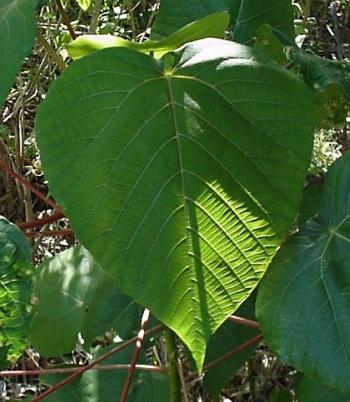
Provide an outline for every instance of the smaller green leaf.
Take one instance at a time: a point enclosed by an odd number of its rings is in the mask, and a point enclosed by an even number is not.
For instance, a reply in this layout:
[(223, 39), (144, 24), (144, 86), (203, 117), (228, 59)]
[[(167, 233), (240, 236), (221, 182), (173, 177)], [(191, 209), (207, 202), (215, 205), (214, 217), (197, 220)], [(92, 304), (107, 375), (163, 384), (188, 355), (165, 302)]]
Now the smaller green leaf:
[(298, 67), (307, 85), (312, 88), (315, 97), (316, 109), (316, 113), (319, 126), (327, 128), (339, 124), (343, 124), (347, 114), (350, 109), (350, 64), (342, 61), (327, 60), (309, 53), (304, 52), (298, 49), (294, 48), (289, 51), (288, 56), (291, 62), (295, 63)]
[(27, 241), (18, 227), (11, 223), (6, 218), (0, 216), (0, 325), (0, 347), (1, 359), (0, 364), (5, 365), (7, 360), (13, 363), (20, 355), (27, 344), (27, 334), (31, 316), (29, 312), (34, 276), (34, 271), (31, 261), (31, 250)]
[(350, 370), (350, 279), (349, 265), (350, 253), (350, 152), (348, 152), (331, 167), (327, 175), (318, 214), (312, 219), (297, 233), (288, 240), (274, 259), (259, 287), (256, 312), (265, 338), (272, 350), (283, 360), (315, 380), (345, 392), (350, 392), (349, 374)]
[(290, 39), (294, 41), (294, 10), (292, 6), (291, 0), (267, 0), (263, 1), (259, 0), (242, 0), (241, 5), (234, 28), (233, 37), (234, 41), (245, 44), (252, 42), (259, 27), (263, 24), (267, 24), (279, 30)]
[(183, 27), (195, 21), (208, 16), (213, 13), (221, 12), (234, 7), (233, 4), (238, 2), (241, 0), (190, 0), (192, 1), (184, 0), (162, 0), (160, 3), (159, 9), (151, 34), (151, 40), (160, 40), (171, 35)]
[(174, 50), (186, 43), (207, 37), (213, 37), (222, 38), (229, 22), (229, 16), (227, 12), (218, 12), (191, 23), (180, 29), (166, 38), (159, 41), (149, 40), (142, 43), (129, 41), (122, 38), (110, 35), (83, 35), (67, 45), (67, 50), (71, 58), (78, 59), (101, 49), (112, 47), (123, 47), (138, 51), (145, 53), (154, 53), (154, 57), (161, 58), (164, 54)]
[[(212, 337), (209, 342), (206, 355), (205, 364), (209, 363), (224, 355), (258, 334), (258, 330), (256, 329), (226, 321)], [(208, 370), (205, 375), (204, 380), (205, 387), (214, 398), (218, 397), (220, 392), (235, 374), (236, 371), (248, 360), (256, 346), (254, 345), (241, 352), (237, 355)], [(253, 294), (239, 309), (235, 314), (248, 319), (255, 320), (255, 294)]]
[(2, 0), (0, 3), (0, 55), (0, 105), (3, 103), (13, 83), (14, 79), (20, 68), (23, 60), (29, 53), (33, 45), (35, 36), (34, 9), (34, 0)]
[(77, 2), (80, 7), (83, 11), (87, 11), (91, 5), (93, 0), (77, 0)]
[(302, 73), (307, 84), (316, 91), (323, 92), (331, 85), (337, 85), (341, 90), (346, 99), (350, 101), (350, 64), (342, 61), (329, 60), (295, 49), (291, 49), (289, 56), (290, 60), (297, 64), (300, 68), (301, 73)]
[(314, 217), (317, 213), (319, 209), (322, 192), (323, 188), (323, 184), (314, 184), (316, 185), (309, 186), (304, 190), (300, 208), (298, 216), (298, 227), (302, 227), (309, 219)]
[(92, 301), (85, 316), (83, 324), (81, 329), (82, 335), (86, 343), (90, 345), (95, 338), (113, 328), (123, 340), (133, 336), (139, 325), (139, 321), (142, 311), (141, 307), (133, 300), (128, 296), (121, 292), (120, 288), (110, 279), (109, 275), (106, 274), (106, 279), (101, 282), (96, 288), (94, 292)]
[(276, 36), (273, 29), (270, 25), (266, 24), (262, 24), (257, 30), (256, 35), (255, 48), (263, 52), (276, 61), (281, 64), (285, 64), (288, 62), (287, 57), (285, 53), (285, 48), (281, 42)]
[(298, 384), (296, 391), (298, 402), (350, 402), (350, 393), (345, 394), (333, 389), (327, 387), (305, 376), (304, 375)]
[(291, 394), (291, 393), (284, 389), (277, 387), (278, 388), (274, 388), (269, 394), (267, 402), (293, 402), (293, 400)]
[(69, 352), (75, 348), (78, 333), (82, 332), (86, 339), (88, 346), (95, 337), (114, 327), (120, 327), (123, 334), (130, 334), (139, 322), (139, 307), (128, 297), (124, 295), (86, 249), (80, 245), (65, 251), (42, 263), (39, 269), (40, 273), (35, 290), (38, 301), (30, 335), (32, 343), (36, 349), (46, 356), (55, 356)]

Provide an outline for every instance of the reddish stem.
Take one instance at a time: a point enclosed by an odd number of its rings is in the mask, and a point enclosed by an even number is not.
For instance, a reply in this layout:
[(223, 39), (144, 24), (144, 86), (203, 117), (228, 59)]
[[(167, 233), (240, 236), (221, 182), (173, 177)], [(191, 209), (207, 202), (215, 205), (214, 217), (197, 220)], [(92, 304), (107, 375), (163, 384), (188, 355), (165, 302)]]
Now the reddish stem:
[(33, 186), (33, 185), (22, 177), (17, 173), (15, 172), (7, 165), (4, 162), (0, 161), (0, 168), (10, 176), (17, 180), (17, 181), (25, 187), (31, 190), (36, 196), (42, 200), (48, 205), (55, 209), (58, 213), (62, 211), (60, 207), (52, 200)]
[(69, 32), (71, 37), (73, 40), (77, 38), (77, 36), (72, 26), (69, 18), (63, 6), (62, 5), (61, 0), (56, 0), (57, 5), (63, 21), (67, 28)]
[[(40, 395), (34, 398), (31, 402), (38, 402), (42, 400), (67, 384), (68, 384), (88, 370), (97, 365), (107, 358), (124, 349), (128, 346), (134, 342), (138, 340), (138, 336), (137, 336), (127, 341), (121, 345), (111, 350), (94, 361), (87, 365), (80, 368), (72, 374), (62, 381), (56, 384), (45, 391)], [(144, 336), (147, 336), (163, 330), (165, 326), (159, 325), (145, 332)]]
[(24, 232), (24, 235), (28, 237), (34, 237), (39, 236), (43, 237), (43, 236), (47, 237), (56, 236), (72, 236), (74, 235), (74, 231), (70, 229), (64, 229), (60, 230), (52, 230), (37, 232)]
[(138, 334), (134, 352), (132, 358), (126, 379), (124, 385), (120, 399), (120, 402), (126, 402), (127, 400), (133, 375), (136, 367), (136, 364), (139, 358), (145, 334), (145, 328), (149, 320), (150, 312), (148, 309), (145, 309), (142, 316), (141, 321), (140, 330)]
[(244, 325), (250, 327), (259, 329), (260, 328), (260, 324), (256, 321), (251, 320), (233, 315), (229, 317), (228, 320), (229, 321), (239, 324)]
[(40, 219), (34, 220), (28, 222), (24, 222), (17, 224), (18, 227), (23, 230), (24, 229), (28, 229), (41, 227), (49, 223), (55, 222), (56, 221), (64, 217), (63, 213), (60, 211), (58, 211), (53, 214), (48, 216), (46, 216)]
[(254, 337), (239, 346), (233, 350), (204, 366), (203, 371), (207, 371), (207, 370), (216, 366), (224, 361), (225, 361), (232, 357), (256, 343), (261, 339), (262, 339), (262, 334), (260, 333)]
[[(68, 374), (73, 373), (80, 369), (80, 367), (67, 367), (65, 368), (60, 368), (28, 370), (18, 370), (0, 371), (0, 377), (30, 376), (51, 375), (64, 374)], [(110, 370), (129, 370), (130, 366), (129, 364), (114, 364), (109, 365), (103, 365), (90, 368), (93, 370), (105, 371)], [(164, 373), (168, 370), (165, 368), (156, 366), (148, 365), (136, 365), (135, 369), (139, 370), (150, 371), (155, 372)]]

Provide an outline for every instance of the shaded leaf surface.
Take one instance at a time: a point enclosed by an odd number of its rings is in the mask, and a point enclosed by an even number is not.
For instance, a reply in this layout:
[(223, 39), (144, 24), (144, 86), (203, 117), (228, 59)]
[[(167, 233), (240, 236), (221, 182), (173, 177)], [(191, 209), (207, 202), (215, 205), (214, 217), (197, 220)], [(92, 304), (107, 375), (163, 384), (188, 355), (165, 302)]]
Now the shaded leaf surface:
[(312, 218), (318, 213), (320, 205), (320, 201), (322, 196), (323, 184), (315, 184), (310, 186), (309, 186), (304, 190), (302, 200), (299, 211), (297, 224), (299, 228), (303, 226), (308, 220)]
[(191, 43), (180, 52), (158, 60), (128, 49), (106, 49), (76, 61), (54, 84), (37, 117), (36, 132), (46, 173), (53, 193), (64, 208), (81, 240), (101, 264), (116, 280), (123, 290), (175, 331), (191, 350), (199, 367), (203, 364), (206, 342), (229, 314), (240, 306), (256, 286), (295, 216), (310, 156), (313, 129), (311, 99), (304, 84), (287, 72), (250, 48), (221, 40), (210, 39)]
[(34, 0), (2, 0), (0, 4), (0, 55), (0, 105), (3, 103), (12, 85), (16, 75), (20, 69), (24, 57), (28, 55), (33, 45), (35, 36), (34, 15)]
[(350, 102), (350, 68), (349, 63), (324, 59), (314, 55), (294, 49), (290, 54), (291, 60), (298, 64), (306, 82), (314, 89), (320, 91), (325, 91), (330, 85), (337, 85), (341, 90), (344, 96)]
[(28, 309), (31, 299), (31, 294), (33, 285), (34, 271), (31, 262), (31, 252), (29, 244), (18, 227), (11, 223), (5, 218), (0, 216), (0, 320), (0, 348), (1, 358), (0, 365), (5, 366), (8, 360), (13, 363), (19, 356), (27, 344), (27, 336), (28, 326), (31, 318)]
[(87, 344), (90, 345), (94, 338), (104, 334), (107, 330), (114, 329), (122, 339), (127, 339), (135, 335), (135, 331), (138, 329), (139, 321), (142, 311), (140, 306), (128, 296), (122, 293), (120, 289), (106, 274), (103, 281), (97, 285), (94, 292), (92, 301), (90, 304), (81, 329), (83, 337)]
[(294, 41), (294, 11), (292, 5), (291, 0), (241, 0), (240, 8), (236, 20), (233, 33), (233, 37), (234, 41), (245, 44), (250, 42), (254, 38), (259, 27), (263, 24), (267, 24), (279, 30), (290, 39)]
[(350, 394), (343, 394), (336, 390), (327, 387), (305, 376), (304, 375), (298, 384), (296, 391), (298, 402), (350, 402)]
[(75, 348), (78, 333), (81, 332), (88, 345), (97, 336), (112, 328), (121, 327), (121, 332), (126, 336), (130, 334), (134, 328), (138, 326), (139, 308), (130, 298), (123, 294), (96, 262), (88, 251), (81, 246), (77, 246), (65, 251), (42, 263), (39, 268), (40, 272), (35, 290), (38, 301), (36, 312), (31, 329), (31, 340), (36, 349), (46, 356), (57, 356), (69, 352)]
[[(258, 334), (258, 330), (253, 328), (226, 321), (211, 338), (208, 345), (205, 363), (209, 363), (226, 354), (233, 350), (251, 338)], [(235, 374), (238, 369), (248, 360), (256, 346), (254, 345), (207, 371), (204, 378), (204, 385), (208, 392), (214, 397), (218, 397), (221, 391)], [(248, 319), (255, 320), (255, 293), (237, 310), (237, 315)]]
[(234, 2), (236, 0), (196, 0), (192, 1), (182, 0), (162, 0), (155, 23), (152, 29), (151, 39), (155, 40), (159, 40), (169, 36), (183, 27), (192, 22), (208, 16), (210, 14), (224, 11), (228, 9), (227, 5), (230, 1)]
[(257, 302), (257, 316), (262, 325), (264, 335), (270, 347), (284, 360), (317, 381), (321, 382), (345, 391), (350, 391), (348, 375), (350, 371), (350, 275), (349, 271), (350, 247), (350, 152), (337, 161), (330, 170), (326, 180), (318, 215), (306, 224), (304, 228), (286, 243), (274, 260), (270, 269), (260, 285)]

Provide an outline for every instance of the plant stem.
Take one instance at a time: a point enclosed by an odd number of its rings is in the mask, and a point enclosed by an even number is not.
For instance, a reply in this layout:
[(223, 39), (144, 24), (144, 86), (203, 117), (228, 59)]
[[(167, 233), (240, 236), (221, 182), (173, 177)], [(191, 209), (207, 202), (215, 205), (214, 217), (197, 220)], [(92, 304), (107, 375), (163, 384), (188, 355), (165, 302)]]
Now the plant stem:
[(48, 205), (55, 209), (58, 213), (62, 211), (60, 207), (53, 201), (44, 194), (37, 189), (30, 183), (22, 177), (17, 173), (13, 171), (10, 167), (0, 160), (0, 168), (10, 176), (14, 178), (17, 182), (30, 189), (36, 196), (42, 200)]
[(41, 227), (49, 223), (55, 222), (64, 217), (63, 213), (60, 211), (58, 211), (53, 214), (48, 216), (43, 217), (43, 218), (27, 222), (23, 222), (16, 225), (21, 229), (29, 229)]
[(167, 346), (167, 350), (169, 370), (168, 370), (171, 393), (171, 402), (181, 402), (181, 385), (177, 365), (177, 357), (176, 340), (174, 332), (168, 328), (165, 331), (165, 337)]
[[(78, 371), (81, 367), (66, 367), (64, 368), (41, 369), (33, 370), (18, 370), (0, 371), (0, 377), (6, 377), (29, 376), (52, 375), (63, 374), (70, 374)], [(90, 368), (92, 370), (104, 371), (115, 370), (129, 370), (131, 364), (112, 364), (108, 365), (102, 365)], [(150, 365), (136, 365), (134, 369), (139, 370), (161, 373), (166, 373), (166, 368)]]
[(206, 371), (211, 368), (217, 365), (239, 353), (250, 346), (256, 343), (260, 340), (262, 339), (262, 334), (258, 334), (238, 347), (226, 354), (211, 362), (205, 366), (204, 365), (203, 371)]
[(145, 309), (142, 316), (141, 321), (140, 329), (138, 334), (138, 338), (136, 342), (135, 349), (132, 358), (131, 362), (126, 379), (124, 385), (120, 399), (120, 402), (126, 402), (127, 400), (133, 375), (135, 370), (137, 361), (140, 355), (141, 350), (144, 339), (145, 329), (149, 319), (150, 313), (149, 309)]
[(36, 35), (38, 42), (44, 49), (48, 55), (56, 64), (59, 68), (62, 72), (67, 66), (64, 61), (60, 54), (57, 53), (51, 46), (47, 41), (45, 38), (37, 28)]
[[(113, 355), (124, 349), (131, 344), (136, 341), (137, 341), (138, 337), (136, 336), (116, 347), (92, 362), (87, 365), (80, 368), (62, 381), (54, 385), (32, 400), (31, 402), (38, 402), (44, 399), (64, 386), (68, 384), (88, 370), (89, 370), (96, 366), (104, 360)], [(162, 331), (165, 327), (163, 325), (159, 325), (147, 331), (143, 334), (146, 336)]]
[(38, 232), (24, 232), (24, 235), (27, 237), (50, 237), (55, 236), (59, 237), (68, 236), (74, 236), (74, 231), (70, 229), (62, 229), (60, 230), (46, 230)]
[(102, 4), (102, 0), (95, 0), (94, 5), (93, 11), (91, 19), (90, 26), (89, 30), (91, 34), (95, 34), (98, 26), (98, 20), (101, 10)]
[(62, 17), (62, 20), (66, 26), (69, 32), (71, 37), (73, 40), (77, 38), (77, 35), (76, 35), (72, 26), (69, 18), (61, 2), (61, 0), (56, 0), (57, 5), (60, 13)]
[(256, 321), (251, 320), (233, 315), (229, 317), (228, 320), (229, 321), (246, 326), (254, 328), (260, 328), (260, 324)]

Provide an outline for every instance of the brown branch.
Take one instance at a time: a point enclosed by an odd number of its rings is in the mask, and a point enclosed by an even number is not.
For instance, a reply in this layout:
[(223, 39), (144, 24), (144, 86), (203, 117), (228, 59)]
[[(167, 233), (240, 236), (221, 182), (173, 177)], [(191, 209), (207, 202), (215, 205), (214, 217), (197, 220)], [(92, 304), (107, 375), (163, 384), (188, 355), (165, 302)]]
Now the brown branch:
[(56, 221), (64, 217), (63, 213), (60, 211), (58, 211), (54, 213), (54, 214), (46, 216), (40, 219), (33, 220), (29, 222), (24, 222), (17, 224), (18, 227), (23, 230), (24, 229), (29, 229), (34, 228), (41, 227), (49, 223), (55, 222)]
[[(0, 377), (32, 376), (48, 375), (67, 374), (74, 373), (81, 368), (79, 367), (73, 367), (69, 368), (62, 368), (27, 370), (18, 370), (0, 371)], [(131, 364), (113, 364), (109, 365), (103, 365), (92, 367), (91, 370), (107, 371), (108, 370), (129, 370)], [(162, 367), (149, 365), (135, 365), (135, 369), (138, 370), (149, 371), (153, 372), (166, 373), (167, 369)]]
[(12, 177), (25, 187), (31, 190), (34, 194), (48, 205), (55, 209), (58, 213), (62, 211), (60, 207), (52, 200), (40, 191), (34, 187), (31, 183), (26, 180), (17, 173), (15, 172), (7, 165), (4, 162), (0, 161), (0, 168), (10, 176)]
[(71, 24), (71, 22), (63, 6), (62, 5), (61, 0), (56, 0), (57, 5), (60, 13), (62, 17), (62, 20), (66, 26), (69, 32), (71, 37), (73, 40), (77, 38), (77, 36)]
[(132, 357), (131, 362), (121, 395), (120, 402), (126, 402), (127, 400), (133, 375), (136, 367), (136, 364), (139, 358), (142, 347), (143, 342), (145, 333), (145, 328), (149, 320), (150, 312), (148, 309), (145, 309), (142, 316), (141, 321), (140, 330), (138, 334), (134, 352)]
[(60, 230), (50, 230), (38, 232), (24, 232), (24, 235), (31, 238), (34, 237), (40, 237), (63, 236), (72, 236), (74, 235), (74, 231), (70, 229), (62, 229)]
[(229, 317), (228, 320), (229, 321), (242, 325), (250, 327), (259, 329), (260, 328), (260, 324), (256, 321), (251, 320), (233, 315)]
[(48, 55), (56, 64), (61, 72), (67, 67), (67, 66), (63, 59), (61, 55), (55, 51), (38, 29), (37, 28), (36, 35), (38, 42), (44, 49)]
[(216, 366), (224, 361), (225, 361), (232, 357), (256, 343), (261, 339), (262, 339), (262, 334), (260, 333), (254, 337), (239, 346), (233, 350), (204, 366), (203, 371), (207, 371), (207, 370)]
[[(100, 363), (107, 358), (124, 349), (133, 343), (138, 340), (138, 335), (125, 342), (121, 345), (114, 348), (97, 359), (87, 365), (80, 368), (65, 379), (51, 387), (45, 391), (40, 395), (34, 398), (31, 402), (38, 402), (44, 399), (48, 396), (52, 394), (67, 384), (71, 383), (75, 379), (81, 375), (86, 371), (91, 369)], [(163, 325), (159, 325), (145, 332), (144, 336), (148, 336), (157, 332), (163, 331), (165, 327)]]

